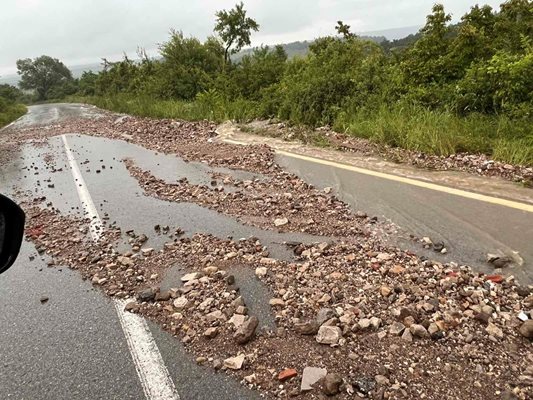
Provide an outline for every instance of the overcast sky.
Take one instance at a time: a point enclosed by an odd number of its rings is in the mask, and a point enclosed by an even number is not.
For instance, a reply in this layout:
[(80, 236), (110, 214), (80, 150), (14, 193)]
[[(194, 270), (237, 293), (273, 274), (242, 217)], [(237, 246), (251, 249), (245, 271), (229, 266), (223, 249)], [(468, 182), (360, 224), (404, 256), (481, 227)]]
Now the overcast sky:
[[(4, 75), (16, 72), (15, 61), (20, 58), (32, 58), (44, 54), (59, 58), (68, 65), (75, 65), (98, 62), (101, 57), (116, 58), (124, 51), (133, 55), (138, 45), (154, 53), (158, 43), (166, 40), (170, 28), (181, 30), (186, 34), (204, 38), (212, 33), (215, 11), (232, 7), (237, 0), (22, 0), (1, 0), (0, 11), (0, 74)], [(310, 39), (332, 33), (337, 20), (342, 20), (350, 25), (353, 31), (364, 32), (418, 25), (423, 25), (434, 1), (429, 0), (249, 0), (244, 2), (249, 15), (257, 20), (261, 27), (259, 32), (253, 35), (253, 45), (271, 44)], [(443, 0), (446, 9), (457, 21), (477, 1), (471, 0)], [(486, 0), (480, 3), (497, 7), (502, 1)]]

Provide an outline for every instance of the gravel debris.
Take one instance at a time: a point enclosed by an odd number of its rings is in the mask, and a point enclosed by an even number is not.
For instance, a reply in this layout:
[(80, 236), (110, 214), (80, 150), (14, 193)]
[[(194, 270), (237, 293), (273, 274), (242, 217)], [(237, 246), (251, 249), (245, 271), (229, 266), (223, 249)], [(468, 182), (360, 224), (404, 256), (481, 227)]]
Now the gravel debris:
[[(328, 191), (318, 190), (274, 164), (272, 151), (264, 146), (241, 147), (213, 142), (214, 126), (207, 123), (106, 116), (97, 120), (74, 120), (47, 128), (18, 129), (15, 142), (9, 130), (0, 147), (71, 131), (130, 141), (148, 148), (208, 164), (261, 173), (265, 180), (239, 181), (230, 176), (220, 176), (233, 191), (188, 184), (187, 180), (170, 185), (126, 160), (125, 165), (147, 195), (163, 200), (194, 203), (260, 228), (285, 232), (304, 232), (331, 238), (318, 243), (293, 243), (293, 260), (273, 259), (258, 238), (221, 238), (200, 232), (185, 236), (181, 227), (167, 227), (162, 220), (152, 232), (126, 232), (107, 222), (98, 244), (89, 239), (90, 220), (62, 214), (44, 199), (19, 192), (27, 217), (26, 238), (34, 244), (39, 255), (51, 260), (51, 266), (68, 266), (108, 296), (128, 299), (126, 310), (145, 316), (179, 339), (199, 363), (232, 376), (268, 398), (336, 396), (340, 398), (405, 399), (525, 399), (533, 397), (533, 355), (531, 342), (533, 333), (533, 295), (530, 287), (518, 284), (512, 276), (488, 275), (474, 271), (468, 266), (429, 260), (386, 244), (383, 238), (388, 226), (350, 208)], [(265, 328), (261, 320), (250, 313), (245, 297), (246, 286), (228, 270), (237, 268), (250, 271), (250, 276), (266, 288), (271, 295), (261, 304), (274, 318), (275, 329)], [(168, 241), (161, 247), (142, 252), (149, 235), (168, 235)], [(185, 272), (163, 291), (161, 284), (164, 276), (175, 265)], [(125, 234), (131, 239), (131, 250), (119, 252), (116, 245)]]

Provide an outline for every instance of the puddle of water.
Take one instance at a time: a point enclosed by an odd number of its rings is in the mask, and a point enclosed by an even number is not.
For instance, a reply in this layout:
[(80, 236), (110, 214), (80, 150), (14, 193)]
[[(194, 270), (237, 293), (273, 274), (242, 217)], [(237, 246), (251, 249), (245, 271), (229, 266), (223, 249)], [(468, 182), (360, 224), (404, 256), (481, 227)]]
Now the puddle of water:
[[(209, 166), (201, 163), (187, 163), (175, 156), (158, 154), (135, 145), (120, 141), (82, 136), (69, 136), (68, 141), (80, 164), (80, 168), (92, 197), (101, 217), (108, 214), (110, 222), (115, 222), (123, 231), (134, 230), (137, 234), (145, 233), (149, 239), (145, 247), (161, 248), (165, 242), (173, 239), (167, 235), (154, 233), (154, 225), (169, 226), (172, 233), (178, 227), (184, 230), (186, 235), (197, 233), (206, 233), (222, 238), (231, 238), (235, 239), (257, 237), (268, 249), (271, 257), (286, 260), (292, 259), (293, 253), (282, 243), (293, 241), (307, 243), (325, 241), (327, 238), (300, 233), (280, 233), (242, 224), (234, 219), (207, 208), (195, 204), (168, 202), (144, 195), (135, 178), (131, 177), (125, 166), (120, 160), (126, 157), (133, 159), (136, 164), (142, 168), (150, 169), (154, 175), (174, 182), (186, 176), (192, 184), (205, 184), (211, 181)], [(233, 170), (225, 170), (234, 175)], [(100, 169), (100, 173), (96, 173), (96, 169)]]

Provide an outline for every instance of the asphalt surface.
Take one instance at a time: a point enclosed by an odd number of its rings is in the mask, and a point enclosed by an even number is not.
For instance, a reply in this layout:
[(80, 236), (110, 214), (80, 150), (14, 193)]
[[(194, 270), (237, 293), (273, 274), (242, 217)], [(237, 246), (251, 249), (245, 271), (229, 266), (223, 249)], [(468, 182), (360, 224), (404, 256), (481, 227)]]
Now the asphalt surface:
[[(452, 261), (472, 266), (479, 270), (489, 273), (494, 271), (494, 267), (487, 263), (487, 254), (500, 251), (511, 256), (515, 251), (523, 261), (523, 265), (508, 268), (499, 272), (513, 275), (525, 283), (533, 283), (533, 213), (441, 192), (332, 167), (286, 156), (278, 156), (277, 160), (280, 165), (318, 187), (331, 186), (339, 198), (356, 209), (391, 221), (400, 227), (403, 233), (396, 245), (444, 262)], [(415, 246), (406, 239), (410, 233), (420, 237), (429, 237), (434, 242), (443, 241), (448, 251), (444, 256)]]
[[(145, 399), (127, 343), (112, 302), (69, 268), (46, 267), (47, 258), (39, 256), (31, 243), (25, 241), (19, 257), (13, 267), (0, 277), (0, 399)], [(206, 167), (202, 164), (184, 164), (174, 158), (161, 156), (130, 144), (72, 135), (67, 136), (100, 217), (108, 216), (125, 230), (132, 229), (146, 233), (151, 239), (147, 245), (159, 248), (167, 237), (154, 235), (153, 226), (157, 224), (185, 227), (189, 234), (199, 231), (240, 238), (254, 235), (271, 244), (281, 257), (286, 256), (280, 243), (296, 236), (270, 234), (248, 227), (197, 206), (166, 203), (143, 196), (139, 187), (119, 161), (127, 155), (159, 176), (172, 180), (181, 178), (169, 176), (173, 168), (181, 169), (192, 181), (206, 179)], [(44, 146), (24, 145), (19, 154), (13, 154), (12, 162), (0, 170), (0, 192), (10, 195), (15, 187), (46, 198), (64, 214), (84, 215), (60, 137), (54, 137)], [(213, 373), (211, 368), (198, 366), (192, 356), (185, 351), (180, 342), (149, 322), (150, 330), (181, 399), (258, 399), (257, 393), (248, 390), (222, 373)], [(69, 105), (44, 105), (30, 108), (30, 113), (17, 124), (54, 124), (67, 117), (91, 113), (90, 108), (79, 108)], [(53, 174), (46, 172), (44, 156), (53, 154), (55, 166), (64, 170)], [(247, 281), (237, 278), (242, 291), (246, 291)], [(100, 174), (95, 172), (103, 163), (107, 166)], [(41, 303), (41, 297), (48, 297), (48, 301)]]
[[(49, 268), (30, 242), (25, 242), (19, 258), (13, 267), (0, 278), (0, 399), (145, 399), (127, 343), (112, 302), (77, 274), (65, 268)], [(342, 170), (288, 157), (278, 157), (279, 163), (319, 187), (332, 186), (341, 198), (359, 210), (390, 220), (399, 226), (402, 232), (444, 241), (449, 251), (445, 256), (429, 255), (472, 265), (488, 271), (485, 254), (497, 250), (518, 251), (524, 260), (524, 266), (513, 269), (512, 274), (533, 282), (533, 214)], [(142, 191), (120, 161), (126, 157), (132, 158), (138, 166), (172, 183), (185, 175), (191, 183), (208, 183), (210, 168), (203, 163), (185, 163), (173, 156), (158, 154), (126, 142), (76, 135), (74, 131), (67, 139), (100, 216), (110, 223), (114, 222), (125, 231), (132, 229), (149, 237), (148, 247), (159, 248), (168, 238), (154, 234), (153, 225), (181, 226), (189, 234), (204, 232), (236, 238), (255, 236), (268, 246), (274, 256), (280, 258), (291, 257), (281, 242), (292, 240), (313, 241), (320, 239), (307, 235), (279, 234), (243, 225), (230, 218), (196, 205), (167, 203), (142, 195)], [(25, 145), (0, 172), (0, 191), (9, 195), (15, 187), (46, 198), (63, 213), (84, 215), (60, 137), (53, 137), (43, 146)], [(181, 399), (245, 399), (258, 397), (256, 393), (246, 390), (237, 382), (198, 365), (176, 339), (150, 324), (150, 330)], [(52, 104), (30, 107), (30, 112), (17, 125), (53, 124), (65, 118), (96, 113), (92, 108), (77, 105)], [(265, 329), (274, 327), (266, 300), (270, 295), (256, 285), (254, 277), (242, 271), (233, 271), (246, 302), (261, 319)], [(64, 170), (51, 174), (46, 171), (44, 158), (50, 155), (55, 166)], [(171, 284), (181, 273), (178, 265), (170, 270), (164, 282)], [(241, 178), (256, 177), (248, 172), (230, 172)], [(399, 240), (398, 246), (412, 246), (407, 240)], [(50, 299), (41, 304), (43, 295)]]

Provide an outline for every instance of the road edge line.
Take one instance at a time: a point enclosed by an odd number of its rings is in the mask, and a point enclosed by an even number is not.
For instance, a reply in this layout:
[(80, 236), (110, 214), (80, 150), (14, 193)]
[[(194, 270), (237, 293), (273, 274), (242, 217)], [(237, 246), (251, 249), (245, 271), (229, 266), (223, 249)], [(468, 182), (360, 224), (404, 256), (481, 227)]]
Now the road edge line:
[[(362, 174), (398, 182), (462, 197), (502, 206), (528, 212), (533, 213), (533, 205), (474, 192), (470, 192), (462, 189), (458, 189), (440, 185), (415, 179), (377, 171), (324, 159), (272, 148), (278, 154), (307, 161), (338, 168)], [(244, 145), (250, 144), (231, 139), (223, 138), (223, 141), (231, 144)]]
[[(125, 301), (113, 298), (113, 302), (122, 329), (142, 387), (147, 400), (180, 400), (179, 395), (155, 341), (144, 318), (135, 314), (124, 311)], [(91, 220), (90, 231), (92, 237), (95, 242), (99, 241), (103, 224), (96, 209), (75, 158), (67, 141), (66, 134), (61, 136), (78, 195), (83, 208)]]

